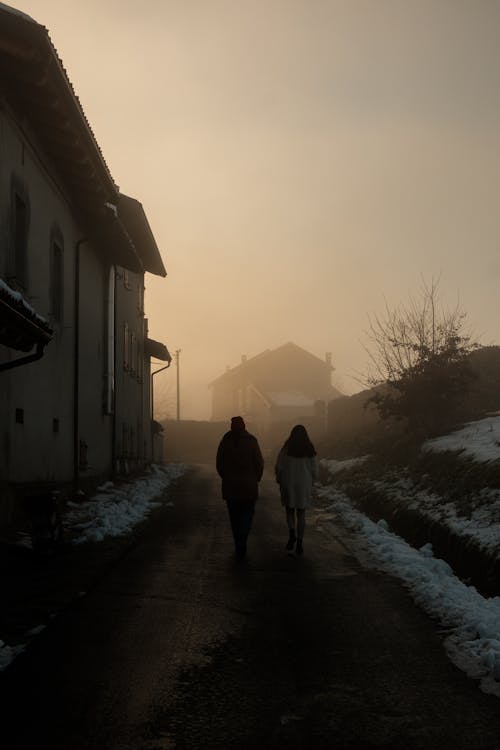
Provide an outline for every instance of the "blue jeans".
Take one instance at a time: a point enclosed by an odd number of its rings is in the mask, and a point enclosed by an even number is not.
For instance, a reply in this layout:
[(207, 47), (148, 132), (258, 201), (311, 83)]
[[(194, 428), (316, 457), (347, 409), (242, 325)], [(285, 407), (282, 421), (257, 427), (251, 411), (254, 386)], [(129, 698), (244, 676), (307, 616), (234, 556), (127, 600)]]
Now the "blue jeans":
[(227, 505), (235, 547), (236, 553), (243, 556), (246, 552), (247, 537), (251, 529), (255, 508), (255, 501), (250, 501), (228, 500)]

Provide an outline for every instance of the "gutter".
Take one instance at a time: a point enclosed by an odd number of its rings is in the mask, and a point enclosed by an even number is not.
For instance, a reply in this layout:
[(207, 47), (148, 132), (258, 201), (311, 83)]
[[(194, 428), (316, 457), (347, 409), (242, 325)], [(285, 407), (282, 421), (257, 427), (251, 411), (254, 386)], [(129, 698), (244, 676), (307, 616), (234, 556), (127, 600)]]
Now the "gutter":
[(0, 371), (3, 371), (27, 364), (34, 361), (41, 359), (43, 355), (45, 344), (43, 343), (38, 343), (37, 346), (36, 352), (30, 355), (23, 357), (19, 358), (15, 360), (0, 364)]

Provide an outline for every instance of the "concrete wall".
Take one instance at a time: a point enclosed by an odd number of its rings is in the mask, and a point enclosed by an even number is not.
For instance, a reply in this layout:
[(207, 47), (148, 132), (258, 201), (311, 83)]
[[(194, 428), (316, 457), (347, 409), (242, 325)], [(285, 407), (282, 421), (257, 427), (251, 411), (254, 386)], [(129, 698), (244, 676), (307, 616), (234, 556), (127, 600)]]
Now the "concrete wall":
[(113, 413), (106, 413), (105, 402), (105, 377), (107, 370), (107, 297), (110, 263), (102, 258), (88, 242), (80, 244), (79, 276), (80, 280), (79, 321), (79, 418), (80, 471), (82, 479), (98, 478), (111, 475), (112, 467), (112, 447)]
[[(29, 485), (72, 485), (77, 467), (81, 484), (94, 485), (114, 472), (131, 472), (142, 468), (151, 458), (150, 361), (143, 351), (147, 328), (144, 316), (144, 274), (135, 274), (112, 265), (113, 248), (98, 248), (86, 239), (87, 231), (82, 227), (77, 210), (70, 202), (51, 165), (33, 135), (22, 129), (9, 110), (0, 106), (0, 277), (12, 288), (20, 291), (35, 311), (46, 319), (55, 331), (40, 360), (0, 373), (0, 525), (10, 520), (16, 495), (21, 496)], [(12, 184), (19, 186), (29, 206), (26, 274), (16, 279), (13, 259)], [(52, 293), (54, 274), (53, 249), (55, 232), (62, 251), (61, 314), (55, 313)], [(19, 358), (26, 354), (0, 345), (0, 362)], [(79, 367), (75, 378), (75, 353)]]
[[(0, 238), (0, 276), (14, 287), (11, 246), (11, 192), (13, 179), (23, 186), (29, 202), (29, 225), (26, 282), (19, 289), (37, 312), (47, 319), (54, 328), (55, 333), (41, 360), (0, 374), (0, 442), (3, 447), (0, 480), (7, 478), (13, 482), (37, 481), (45, 482), (70, 480), (72, 475), (73, 391), (73, 376), (67, 365), (72, 359), (74, 346), (73, 333), (74, 316), (73, 301), (74, 247), (81, 232), (63, 192), (52, 178), (33, 141), (29, 141), (6, 111), (0, 110), (1, 131), (0, 204), (2, 232)], [(64, 290), (61, 321), (56, 321), (51, 312), (50, 298), (51, 250), (51, 230), (54, 225), (58, 227), (62, 238)], [(22, 354), (0, 346), (0, 361), (15, 359)]]
[[(82, 473), (84, 480), (108, 475), (111, 469), (112, 417), (103, 413), (103, 384), (105, 340), (105, 303), (104, 282), (111, 265), (87, 242), (81, 242), (85, 233), (75, 211), (33, 136), (23, 131), (7, 109), (0, 109), (0, 278), (22, 293), (25, 299), (54, 329), (53, 337), (40, 360), (0, 373), (0, 448), (0, 523), (8, 522), (13, 512), (12, 498), (23, 494), (27, 485), (70, 484), (74, 479), (75, 389), (74, 365), (76, 345), (75, 328), (75, 282), (77, 246), (80, 250), (79, 416), (79, 438), (88, 444), (88, 464)], [(21, 187), (29, 205), (26, 276), (23, 281), (15, 278), (12, 248), (12, 182)], [(62, 305), (60, 317), (55, 317), (51, 296), (53, 273), (52, 248), (55, 227), (62, 252)], [(0, 362), (16, 359), (25, 354), (0, 345)]]
[(117, 268), (116, 279), (116, 330), (115, 411), (116, 415), (115, 450), (118, 471), (126, 473), (142, 468), (151, 459), (150, 382), (149, 358), (145, 357), (144, 348), (145, 328), (143, 303), (144, 295), (144, 274), (133, 273), (122, 268)]

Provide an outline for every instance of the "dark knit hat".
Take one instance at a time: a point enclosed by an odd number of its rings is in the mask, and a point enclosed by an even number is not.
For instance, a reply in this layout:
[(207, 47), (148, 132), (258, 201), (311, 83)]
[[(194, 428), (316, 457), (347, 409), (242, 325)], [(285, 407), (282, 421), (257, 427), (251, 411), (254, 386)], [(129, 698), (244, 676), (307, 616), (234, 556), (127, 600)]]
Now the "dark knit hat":
[(245, 428), (245, 423), (242, 417), (240, 416), (236, 416), (231, 418), (231, 430), (236, 431), (244, 430)]

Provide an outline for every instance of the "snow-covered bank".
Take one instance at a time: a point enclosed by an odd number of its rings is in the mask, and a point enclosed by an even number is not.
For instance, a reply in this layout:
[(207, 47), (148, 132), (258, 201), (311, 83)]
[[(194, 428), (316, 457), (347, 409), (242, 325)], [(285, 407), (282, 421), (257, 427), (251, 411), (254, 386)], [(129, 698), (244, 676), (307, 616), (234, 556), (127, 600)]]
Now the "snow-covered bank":
[(462, 428), (447, 435), (426, 441), (423, 446), (424, 450), (435, 451), (459, 451), (479, 462), (487, 462), (500, 459), (500, 416), (495, 416), (468, 423)]
[(481, 596), (473, 586), (468, 586), (458, 579), (446, 562), (434, 557), (431, 545), (426, 545), (417, 551), (398, 536), (390, 532), (384, 519), (375, 523), (353, 508), (345, 494), (331, 486), (319, 490), (319, 496), (328, 502), (327, 510), (334, 510), (345, 525), (356, 532), (356, 543), (360, 559), (366, 565), (366, 552), (374, 566), (399, 578), (405, 583), (417, 603), (428, 613), (437, 619), (442, 627), (448, 631), (445, 641), (445, 647), (452, 661), (472, 678), (479, 680), (482, 690), (500, 697), (500, 597), (488, 598)]
[[(82, 544), (88, 542), (99, 542), (108, 537), (122, 536), (132, 531), (134, 527), (145, 519), (153, 509), (161, 505), (168, 506), (174, 505), (165, 492), (173, 482), (185, 473), (188, 467), (179, 463), (162, 466), (154, 466), (144, 475), (135, 479), (118, 483), (107, 482), (99, 488), (96, 495), (78, 502), (69, 502), (64, 517), (64, 527), (73, 544)], [(0, 639), (0, 672), (4, 669), (26, 648), (25, 644), (10, 646)], [(31, 630), (26, 636), (34, 636), (43, 629), (42, 625)]]
[[(483, 597), (474, 586), (468, 585), (455, 576), (448, 563), (435, 557), (430, 543), (416, 550), (400, 537), (390, 531), (386, 518), (371, 520), (349, 501), (349, 479), (337, 482), (336, 475), (343, 470), (351, 471), (365, 462), (364, 457), (346, 462), (324, 459), (322, 466), (329, 479), (319, 495), (342, 519), (345, 524), (356, 532), (361, 559), (366, 563), (366, 551), (373, 565), (403, 580), (418, 604), (439, 621), (448, 632), (445, 642), (446, 649), (453, 662), (470, 676), (480, 681), (481, 688), (500, 697), (500, 597)], [(465, 547), (471, 543), (492, 561), (500, 555), (500, 489), (483, 486), (464, 503), (459, 491), (450, 499), (420, 488), (410, 476), (393, 474), (381, 478), (363, 477), (368, 494), (366, 506), (370, 505), (370, 492), (386, 499), (395, 519), (406, 511), (450, 532), (456, 538), (462, 539)], [(470, 423), (452, 434), (426, 442), (422, 448), (427, 451), (459, 451), (476, 462), (489, 464), (500, 459), (500, 416)]]
[[(369, 480), (371, 488), (380, 496), (384, 496), (397, 508), (408, 511), (418, 511), (419, 515), (430, 522), (449, 529), (452, 534), (471, 541), (482, 551), (493, 559), (500, 556), (500, 488), (483, 486), (472, 497), (468, 496), (466, 504), (459, 490), (454, 497), (444, 498), (438, 494), (418, 486), (410, 476), (401, 473), (397, 476), (393, 475)], [(445, 451), (459, 451), (479, 464), (491, 464), (495, 461), (500, 461), (500, 417), (492, 417), (467, 424), (464, 428), (448, 435), (427, 441), (423, 446), (424, 451), (440, 452)], [(346, 461), (322, 460), (323, 470), (332, 477), (343, 469), (351, 469), (366, 461), (366, 457)]]

